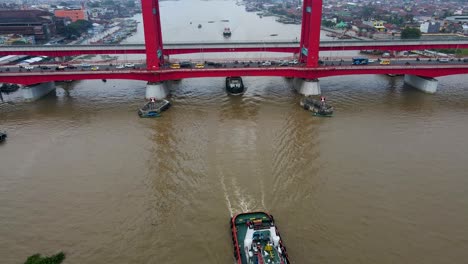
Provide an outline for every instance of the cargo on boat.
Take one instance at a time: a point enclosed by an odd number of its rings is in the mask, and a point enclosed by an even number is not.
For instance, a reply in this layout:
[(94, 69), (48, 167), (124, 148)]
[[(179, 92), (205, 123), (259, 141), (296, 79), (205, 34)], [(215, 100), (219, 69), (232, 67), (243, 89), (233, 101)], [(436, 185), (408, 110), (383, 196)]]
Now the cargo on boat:
[(273, 216), (264, 212), (250, 212), (246, 213), (240, 213), (231, 218), (230, 222), (234, 249), (234, 256), (238, 264), (289, 264), (288, 254), (280, 236), (280, 234), (275, 224)]
[(144, 105), (143, 107), (138, 110), (138, 115), (141, 117), (159, 117), (163, 111), (167, 110), (170, 106), (170, 102), (164, 99), (160, 100), (154, 99), (156, 98), (151, 98), (149, 102)]
[(333, 114), (334, 108), (325, 101), (325, 97), (321, 97), (321, 99), (317, 100), (311, 97), (304, 97), (300, 102), (301, 107), (302, 107), (306, 110), (313, 111), (314, 115), (321, 116), (332, 116)]

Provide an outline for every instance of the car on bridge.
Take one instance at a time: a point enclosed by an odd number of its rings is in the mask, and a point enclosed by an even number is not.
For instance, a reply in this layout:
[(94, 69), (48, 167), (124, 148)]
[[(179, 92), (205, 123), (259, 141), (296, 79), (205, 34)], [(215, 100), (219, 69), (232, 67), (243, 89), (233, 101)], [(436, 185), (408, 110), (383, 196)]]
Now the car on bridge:
[(127, 68), (131, 68), (135, 67), (135, 64), (131, 63), (125, 63), (124, 67), (125, 66)]
[(182, 66), (178, 63), (174, 63), (170, 65), (170, 68), (173, 69), (180, 69), (181, 67)]
[(184, 62), (180, 62), (180, 67), (183, 68), (190, 68), (192, 67), (192, 63), (188, 61), (182, 61)]
[(123, 69), (126, 67), (122, 64), (120, 64), (116, 66), (116, 69)]
[(195, 63), (195, 68), (200, 69), (204, 68), (206, 66), (202, 63), (197, 63), (196, 65)]
[(25, 69), (29, 71), (34, 69), (34, 66), (30, 65), (25, 65), (24, 68)]
[(380, 65), (390, 65), (391, 63), (390, 59), (383, 59), (380, 61)]
[(263, 66), (270, 66), (273, 64), (269, 61), (266, 61), (261, 64)]
[(83, 63), (82, 62), (81, 67), (86, 68), (90, 68), (91, 66), (91, 65), (87, 63)]
[(99, 70), (99, 67), (98, 66), (94, 66), (90, 69), (93, 71), (95, 71)]
[(449, 58), (440, 58), (439, 61), (441, 63), (448, 63), (449, 62)]

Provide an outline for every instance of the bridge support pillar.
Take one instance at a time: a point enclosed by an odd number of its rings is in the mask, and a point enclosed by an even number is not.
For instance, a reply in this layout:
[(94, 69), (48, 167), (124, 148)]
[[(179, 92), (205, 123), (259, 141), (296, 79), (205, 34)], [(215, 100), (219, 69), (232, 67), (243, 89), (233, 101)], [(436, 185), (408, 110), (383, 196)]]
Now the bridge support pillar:
[(321, 91), (318, 79), (310, 79), (294, 78), (293, 81), (293, 86), (296, 91), (300, 94), (307, 96), (312, 95), (320, 95)]
[(438, 80), (433, 78), (414, 75), (405, 75), (404, 78), (404, 82), (409, 85), (413, 87), (426, 93), (434, 94), (437, 90), (438, 84)]
[(45, 96), (56, 89), (55, 84), (55, 82), (44, 82), (46, 83), (41, 83), (33, 85), (25, 86), (22, 89), (23, 94), (23, 98), (27, 101), (34, 101), (39, 99)]
[(148, 99), (152, 98), (161, 99), (166, 98), (169, 94), (169, 86), (167, 82), (155, 82), (157, 83), (152, 82), (148, 82), (146, 88), (146, 94), (145, 98)]

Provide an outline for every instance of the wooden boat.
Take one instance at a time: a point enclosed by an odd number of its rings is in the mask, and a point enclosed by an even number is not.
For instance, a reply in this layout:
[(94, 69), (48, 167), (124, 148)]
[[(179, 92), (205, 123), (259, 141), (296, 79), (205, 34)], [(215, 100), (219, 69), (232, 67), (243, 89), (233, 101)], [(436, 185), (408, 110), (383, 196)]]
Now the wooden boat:
[(325, 98), (321, 96), (321, 100), (317, 100), (311, 97), (304, 97), (300, 102), (301, 107), (302, 107), (306, 110), (312, 111), (314, 115), (319, 116), (325, 116), (329, 117), (333, 115), (334, 108), (325, 102)]
[(170, 102), (164, 99), (160, 100), (154, 99), (156, 98), (151, 98), (150, 102), (146, 103), (143, 107), (138, 110), (138, 115), (141, 117), (160, 117), (162, 112), (166, 110), (171, 106)]

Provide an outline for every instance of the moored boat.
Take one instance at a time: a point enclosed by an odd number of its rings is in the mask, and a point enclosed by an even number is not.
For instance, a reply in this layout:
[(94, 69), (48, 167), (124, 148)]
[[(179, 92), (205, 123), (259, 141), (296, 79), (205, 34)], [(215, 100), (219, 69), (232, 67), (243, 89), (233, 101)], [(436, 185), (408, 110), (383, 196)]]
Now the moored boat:
[(311, 97), (304, 97), (300, 102), (301, 107), (302, 107), (306, 110), (313, 111), (314, 115), (321, 116), (332, 116), (333, 114), (334, 108), (328, 104), (325, 100), (325, 97), (321, 97), (321, 100), (317, 100)]
[(171, 106), (170, 102), (164, 99), (160, 100), (154, 99), (156, 98), (151, 98), (149, 102), (145, 104), (142, 108), (139, 109), (138, 114), (141, 117), (157, 117), (161, 116), (161, 113), (166, 110)]
[(226, 37), (230, 37), (232, 33), (231, 32), (230, 28), (225, 28), (223, 32), (223, 36)]
[(3, 132), (0, 132), (0, 142), (2, 142), (7, 138), (7, 134)]
[(280, 236), (278, 229), (275, 224), (273, 216), (265, 212), (250, 212), (246, 213), (240, 213), (231, 218), (230, 224), (234, 249), (234, 257), (236, 258), (237, 264), (252, 264), (256, 263), (275, 264), (289, 264), (288, 254)]
[(15, 84), (11, 84), (3, 83), (0, 87), (0, 92), (8, 93), (13, 92), (19, 89), (19, 85)]
[(226, 88), (227, 92), (228, 92), (235, 95), (240, 94), (241, 94), (245, 91), (245, 87), (244, 85), (241, 77), (226, 77)]

